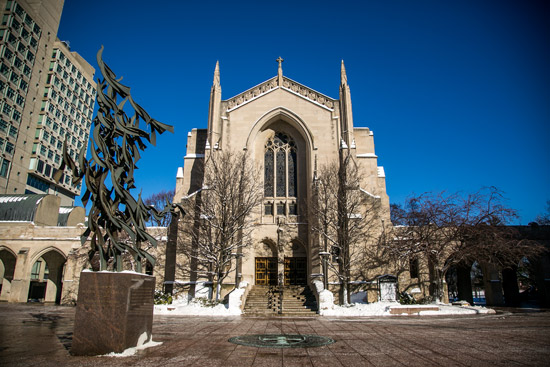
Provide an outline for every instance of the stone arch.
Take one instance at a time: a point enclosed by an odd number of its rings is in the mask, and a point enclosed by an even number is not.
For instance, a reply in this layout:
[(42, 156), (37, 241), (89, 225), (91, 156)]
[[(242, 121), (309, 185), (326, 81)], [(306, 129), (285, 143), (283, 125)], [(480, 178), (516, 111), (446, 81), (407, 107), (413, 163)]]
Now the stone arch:
[(9, 248), (4, 246), (0, 246), (0, 300), (8, 301), (11, 289), (11, 284), (14, 276), (15, 268), (17, 257), (15, 253)]
[[(506, 304), (509, 305), (517, 306), (524, 302), (531, 305), (539, 305), (538, 299), (536, 269), (536, 260), (534, 261), (525, 256), (523, 256), (517, 263), (517, 265), (503, 270), (503, 287), (505, 292), (505, 296)], [(509, 302), (510, 295), (506, 294), (507, 289), (508, 293), (512, 293), (513, 302)]]
[(42, 300), (45, 302), (60, 303), (61, 299), (63, 283), (63, 274), (65, 265), (67, 260), (67, 256), (63, 252), (54, 246), (50, 246), (37, 253), (33, 258), (31, 262), (30, 275), (30, 283), (28, 296), (29, 300)]
[(295, 215), (299, 217), (307, 215), (307, 209), (310, 181), (312, 174), (312, 151), (314, 147), (313, 137), (305, 122), (297, 115), (291, 111), (282, 107), (278, 107), (266, 113), (253, 124), (246, 141), (246, 148), (262, 170), (262, 181), (265, 174), (265, 155), (266, 145), (278, 132), (288, 136), (294, 143), (296, 156), (295, 171), (297, 176), (296, 185), (296, 194), (283, 197), (276, 200), (268, 195), (264, 206), (262, 223), (277, 223), (277, 218), (282, 211), (283, 216)]
[(471, 272), (473, 263), (470, 263), (464, 262), (450, 266), (445, 275), (449, 300), (453, 301), (458, 300), (466, 301), (473, 305), (473, 293)]
[(66, 260), (68, 256), (60, 249), (54, 246), (49, 246), (44, 248), (38, 252), (34, 254), (31, 260), (32, 262), (33, 263), (41, 257), (46, 254), (50, 252), (54, 252), (58, 254)]
[(298, 238), (295, 238), (290, 241), (290, 253), (287, 255), (294, 257), (307, 257), (307, 249), (305, 245), (302, 240)]
[(287, 123), (299, 132), (301, 136), (305, 141), (307, 151), (311, 151), (316, 148), (314, 144), (314, 138), (306, 123), (296, 114), (287, 108), (281, 107), (277, 107), (267, 112), (263, 115), (255, 122), (250, 131), (247, 138), (245, 148), (249, 150), (253, 148), (254, 143), (258, 134), (268, 126), (277, 121), (283, 121)]
[(278, 255), (278, 251), (276, 242), (270, 238), (266, 237), (260, 241), (261, 245), (260, 244), (260, 249), (257, 249), (256, 254), (256, 256), (269, 257), (277, 257)]

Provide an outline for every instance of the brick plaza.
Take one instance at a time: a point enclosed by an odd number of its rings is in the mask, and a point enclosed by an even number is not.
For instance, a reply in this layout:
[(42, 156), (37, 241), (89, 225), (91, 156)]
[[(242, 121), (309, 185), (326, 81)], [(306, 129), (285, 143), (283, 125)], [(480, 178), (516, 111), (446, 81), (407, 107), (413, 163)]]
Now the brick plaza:
[[(155, 316), (153, 336), (154, 341), (161, 341), (162, 345), (144, 350), (132, 357), (74, 357), (69, 354), (74, 316), (74, 308), (68, 307), (0, 303), (0, 366), (221, 366), (225, 367), (236, 366), (436, 366), (546, 366), (550, 357), (550, 312), (516, 313), (506, 309), (494, 315), (434, 317), (413, 317), (339, 318), (315, 317), (310, 318), (182, 317)], [(246, 334), (279, 334), (316, 334), (336, 339), (334, 344), (316, 348), (274, 349), (249, 347), (228, 343), (229, 337)]]

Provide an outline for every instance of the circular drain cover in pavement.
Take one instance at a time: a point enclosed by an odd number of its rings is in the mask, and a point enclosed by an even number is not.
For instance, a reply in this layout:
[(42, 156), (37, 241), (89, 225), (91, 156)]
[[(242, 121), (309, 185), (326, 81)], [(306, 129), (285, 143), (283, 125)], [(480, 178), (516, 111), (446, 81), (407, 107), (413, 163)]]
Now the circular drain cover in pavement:
[(230, 338), (228, 341), (236, 344), (255, 347), (276, 348), (297, 348), (318, 347), (334, 343), (334, 340), (330, 338), (316, 335), (301, 335), (279, 334), (260, 334), (258, 335), (244, 335)]

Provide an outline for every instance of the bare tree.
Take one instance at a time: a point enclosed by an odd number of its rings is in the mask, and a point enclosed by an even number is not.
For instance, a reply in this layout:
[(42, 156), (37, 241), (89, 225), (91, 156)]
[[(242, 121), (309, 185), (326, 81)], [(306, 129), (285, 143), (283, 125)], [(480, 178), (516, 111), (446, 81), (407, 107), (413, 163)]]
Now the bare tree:
[(340, 162), (333, 162), (320, 168), (317, 172), (317, 176), (313, 184), (314, 199), (311, 206), (312, 222), (312, 229), (319, 237), (321, 245), (325, 250), (320, 253), (323, 257), (323, 263), (326, 288), (329, 270), (337, 276), (340, 286), (340, 292), (339, 296), (340, 304), (348, 304), (350, 300), (350, 282), (353, 275), (352, 271), (358, 267), (363, 261), (369, 241), (373, 237), (377, 226), (373, 224), (379, 219), (380, 198), (369, 193), (360, 187), (361, 177), (357, 167), (350, 154), (344, 153)]
[(402, 206), (401, 204), (392, 203), (391, 205), (390, 203), (390, 219), (393, 225), (396, 226), (404, 225), (405, 224), (403, 220), (405, 217), (405, 211)]
[(541, 246), (521, 238), (516, 229), (507, 225), (518, 216), (514, 210), (507, 207), (502, 192), (494, 187), (489, 187), (470, 194), (427, 193), (407, 199), (405, 208), (398, 220), (405, 225), (396, 229), (397, 239), (385, 245), (394, 258), (411, 257), (423, 257), (429, 261), (430, 294), (436, 301), (443, 297), (443, 282), (446, 273), (452, 266), (480, 261), (502, 267), (514, 266), (523, 256), (532, 256), (542, 251)]
[(196, 262), (197, 276), (206, 276), (216, 284), (216, 300), (219, 300), (223, 281), (236, 269), (237, 263), (236, 259), (240, 257), (244, 248), (250, 245), (251, 241), (250, 237), (255, 223), (249, 217), (260, 205), (262, 189), (258, 172), (253, 166), (245, 153), (238, 153), (230, 151), (219, 151), (213, 150), (204, 164), (204, 186), (195, 193), (184, 199), (183, 204), (186, 214), (182, 231), (183, 237), (182, 251), (192, 260)]
[(535, 222), (540, 225), (550, 225), (550, 200), (548, 200), (546, 204), (547, 204), (546, 212), (542, 214), (537, 215)]
[[(171, 203), (174, 197), (175, 191), (174, 189), (170, 190), (162, 190), (158, 192), (153, 194), (144, 200), (144, 203), (146, 206), (155, 208), (159, 212), (163, 210), (167, 204), (167, 203)], [(152, 215), (147, 224), (151, 226), (162, 227), (166, 227), (170, 224), (171, 218), (171, 213), (161, 213), (165, 214), (158, 217)]]

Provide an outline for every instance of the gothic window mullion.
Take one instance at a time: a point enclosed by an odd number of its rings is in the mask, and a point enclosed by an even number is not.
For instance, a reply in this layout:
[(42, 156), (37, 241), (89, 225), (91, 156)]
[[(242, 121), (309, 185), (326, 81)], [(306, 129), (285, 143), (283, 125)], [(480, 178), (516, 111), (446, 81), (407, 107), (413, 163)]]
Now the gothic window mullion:
[(279, 149), (276, 153), (276, 197), (286, 197), (286, 153), (284, 149)]
[(285, 163), (286, 161), (285, 168), (285, 174), (286, 178), (285, 183), (285, 197), (288, 197), (289, 195), (289, 186), (288, 188), (289, 180), (289, 152), (288, 148), (285, 148)]

